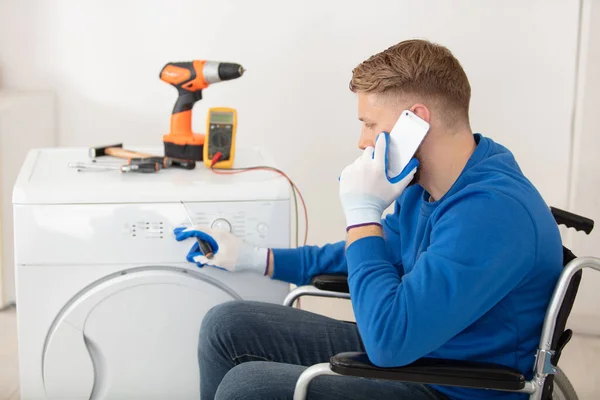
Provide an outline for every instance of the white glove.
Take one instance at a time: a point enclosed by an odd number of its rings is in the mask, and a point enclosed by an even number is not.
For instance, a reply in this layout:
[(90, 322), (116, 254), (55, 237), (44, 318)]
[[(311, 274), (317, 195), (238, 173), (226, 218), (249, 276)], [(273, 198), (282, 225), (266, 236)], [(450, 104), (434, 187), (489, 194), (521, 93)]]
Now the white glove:
[(410, 161), (398, 177), (391, 179), (387, 176), (387, 146), (389, 138), (388, 134), (382, 133), (377, 138), (375, 148), (371, 147), (366, 148), (361, 156), (341, 172), (340, 180), (339, 195), (346, 218), (347, 230), (353, 227), (374, 224), (381, 224), (381, 218), (384, 210), (392, 204), (402, 193), (412, 180), (419, 164), (415, 157)]
[(202, 239), (212, 246), (214, 254), (212, 258), (208, 259), (201, 251), (197, 242), (194, 243), (187, 256), (187, 261), (194, 262), (199, 266), (204, 266), (206, 265), (224, 269), (231, 272), (238, 271), (253, 271), (265, 275), (266, 273), (269, 254), (269, 249), (254, 246), (228, 232), (217, 230), (202, 226), (194, 226), (187, 229), (178, 228), (175, 230), (176, 240), (181, 241), (191, 237)]

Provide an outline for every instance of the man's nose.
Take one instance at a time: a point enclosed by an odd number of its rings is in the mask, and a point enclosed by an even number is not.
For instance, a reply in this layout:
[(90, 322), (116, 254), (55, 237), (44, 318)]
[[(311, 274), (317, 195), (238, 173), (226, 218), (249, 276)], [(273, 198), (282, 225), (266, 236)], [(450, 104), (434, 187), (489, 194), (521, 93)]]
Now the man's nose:
[(373, 147), (374, 145), (373, 141), (367, 137), (363, 136), (361, 136), (358, 143), (358, 147), (362, 150), (363, 150), (370, 146)]

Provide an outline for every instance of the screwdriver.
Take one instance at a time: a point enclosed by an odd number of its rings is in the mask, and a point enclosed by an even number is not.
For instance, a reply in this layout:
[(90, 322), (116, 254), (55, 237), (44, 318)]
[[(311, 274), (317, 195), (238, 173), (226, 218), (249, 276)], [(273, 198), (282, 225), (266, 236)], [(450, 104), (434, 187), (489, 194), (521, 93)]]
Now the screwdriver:
[[(204, 255), (207, 259), (212, 259), (214, 255), (213, 249), (209, 243), (199, 238), (196, 238), (198, 244), (200, 249)], [(190, 222), (191, 226), (194, 226), (194, 223), (188, 210), (184, 202), (182, 200), (181, 203), (188, 218)]]
[(97, 164), (99, 163), (83, 163), (80, 162), (76, 163), (69, 163), (69, 168), (77, 168), (78, 171), (89, 169), (96, 170), (118, 170), (124, 173), (154, 173), (159, 171), (160, 167), (159, 163), (142, 163), (127, 165)]

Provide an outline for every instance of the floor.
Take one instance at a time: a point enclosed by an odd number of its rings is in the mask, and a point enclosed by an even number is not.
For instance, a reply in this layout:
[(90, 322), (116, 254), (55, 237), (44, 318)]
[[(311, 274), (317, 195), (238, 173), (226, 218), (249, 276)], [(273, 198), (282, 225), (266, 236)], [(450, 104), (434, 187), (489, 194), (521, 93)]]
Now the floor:
[[(562, 357), (560, 365), (570, 379), (581, 400), (595, 400), (600, 399), (600, 337), (581, 336), (575, 335)], [(16, 316), (15, 309), (0, 312), (0, 400), (19, 400), (17, 353)], [(317, 304), (305, 304), (301, 308), (310, 309), (316, 308)], [(331, 305), (341, 306), (337, 303), (326, 303), (332, 310)], [(325, 314), (334, 314), (326, 310)], [(334, 307), (339, 311), (342, 307)]]

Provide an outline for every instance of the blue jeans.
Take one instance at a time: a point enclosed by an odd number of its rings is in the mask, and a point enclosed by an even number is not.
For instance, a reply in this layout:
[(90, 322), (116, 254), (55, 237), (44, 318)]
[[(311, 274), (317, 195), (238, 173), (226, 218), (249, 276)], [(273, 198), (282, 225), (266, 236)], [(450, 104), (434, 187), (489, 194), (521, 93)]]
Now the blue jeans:
[[(232, 301), (216, 306), (207, 313), (202, 323), (198, 352), (200, 372), (201, 400), (213, 399), (224, 400), (242, 399), (247, 400), (292, 399), (296, 381), (307, 366), (328, 361), (330, 357), (340, 352), (365, 351), (356, 325), (294, 308), (265, 303), (242, 301)], [(307, 399), (330, 399), (334, 400), (373, 399), (441, 400), (447, 398), (426, 385), (333, 376), (320, 376), (310, 383)]]

